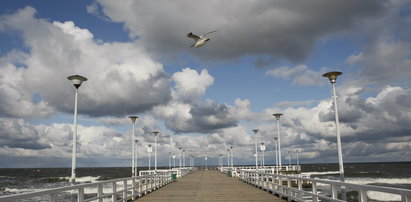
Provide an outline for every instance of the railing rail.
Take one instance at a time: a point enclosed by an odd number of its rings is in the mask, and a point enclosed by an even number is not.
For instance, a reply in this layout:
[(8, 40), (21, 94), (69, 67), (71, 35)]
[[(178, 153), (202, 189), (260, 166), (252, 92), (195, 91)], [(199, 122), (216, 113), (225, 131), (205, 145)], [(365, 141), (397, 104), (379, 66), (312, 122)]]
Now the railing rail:
[(123, 178), (116, 179), (98, 182), (81, 184), (33, 192), (10, 195), (4, 196), (0, 196), (0, 202), (34, 201), (48, 201), (52, 202), (74, 200), (79, 202), (98, 201), (100, 202), (104, 200), (119, 201), (127, 202), (130, 199), (135, 199), (155, 190), (171, 182), (172, 182), (171, 176), (171, 172), (160, 172), (147, 175), (135, 177)]
[[(400, 201), (405, 202), (411, 202), (411, 190), (397, 188), (367, 185), (361, 185), (336, 181), (303, 177), (300, 175), (279, 175), (253, 171), (251, 170), (238, 170), (240, 179), (245, 182), (282, 197), (287, 198), (290, 202), (291, 200), (298, 201), (314, 201), (314, 202), (322, 200), (336, 202), (344, 201), (338, 198), (339, 194), (339, 190), (343, 189), (355, 192), (358, 194), (357, 201), (364, 202), (368, 202), (367, 192), (371, 191), (380, 192), (397, 195), (400, 196)], [(302, 188), (304, 184), (307, 188)]]

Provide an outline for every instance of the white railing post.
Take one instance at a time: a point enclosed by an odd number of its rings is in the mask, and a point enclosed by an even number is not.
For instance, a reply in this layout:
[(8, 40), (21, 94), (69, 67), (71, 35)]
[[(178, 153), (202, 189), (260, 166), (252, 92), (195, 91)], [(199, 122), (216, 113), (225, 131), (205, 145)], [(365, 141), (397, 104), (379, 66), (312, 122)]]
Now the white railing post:
[(123, 180), (123, 202), (127, 202), (127, 186), (128, 188), (127, 184), (127, 180)]
[(117, 190), (117, 186), (116, 182), (112, 182), (112, 202), (116, 202), (117, 200), (117, 194), (116, 196)]
[(331, 195), (333, 199), (337, 199), (338, 197), (338, 192), (337, 185), (335, 184), (331, 184)]
[(133, 178), (132, 181), (132, 200), (136, 199), (135, 198), (136, 193), (135, 192), (136, 188), (135, 183), (135, 178)]
[(312, 182), (312, 193), (316, 196), (313, 196), (313, 202), (317, 202), (318, 201), (317, 192), (317, 182)]
[(402, 202), (411, 202), (411, 195), (402, 194), (401, 197)]
[(288, 201), (291, 201), (291, 195), (292, 197), (291, 192), (291, 177), (290, 177), (288, 178), (287, 179), (287, 186), (288, 188), (287, 189)]
[(359, 192), (359, 201), (362, 202), (367, 202), (368, 200), (367, 196), (366, 191), (365, 189), (361, 189)]
[(302, 198), (302, 191), (303, 191), (302, 187), (303, 181), (300, 179), (297, 180), (298, 186), (298, 191), (299, 189), (297, 196), (297, 198), (300, 198), (298, 199)]
[(78, 202), (83, 202), (84, 200), (84, 188), (79, 188), (78, 191)]
[(102, 184), (98, 184), (98, 194), (97, 192), (98, 201), (101, 202), (104, 200), (102, 198), (103, 194), (103, 189)]

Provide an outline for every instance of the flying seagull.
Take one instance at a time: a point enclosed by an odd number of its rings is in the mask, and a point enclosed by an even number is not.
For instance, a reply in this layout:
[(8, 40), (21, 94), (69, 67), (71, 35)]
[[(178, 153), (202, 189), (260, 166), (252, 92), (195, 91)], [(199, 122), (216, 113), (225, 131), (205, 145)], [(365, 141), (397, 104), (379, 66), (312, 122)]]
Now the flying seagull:
[(208, 37), (205, 36), (207, 35), (218, 31), (216, 30), (214, 31), (212, 31), (207, 33), (203, 35), (198, 36), (194, 34), (191, 31), (188, 35), (187, 33), (187, 37), (191, 38), (195, 40), (195, 43), (190, 47), (198, 47), (203, 46), (206, 42), (210, 40), (210, 38)]

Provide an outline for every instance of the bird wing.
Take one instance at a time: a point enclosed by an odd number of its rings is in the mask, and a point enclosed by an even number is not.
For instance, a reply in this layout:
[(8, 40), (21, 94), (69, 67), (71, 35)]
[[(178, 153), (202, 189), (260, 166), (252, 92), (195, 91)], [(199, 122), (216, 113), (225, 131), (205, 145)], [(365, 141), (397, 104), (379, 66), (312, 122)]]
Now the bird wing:
[(209, 32), (203, 35), (204, 36), (205, 36), (212, 33), (217, 32), (219, 30), (216, 30)]
[(196, 35), (195, 35), (190, 32), (191, 33), (187, 34), (187, 37), (192, 38), (197, 41), (198, 40), (202, 39), (198, 36)]

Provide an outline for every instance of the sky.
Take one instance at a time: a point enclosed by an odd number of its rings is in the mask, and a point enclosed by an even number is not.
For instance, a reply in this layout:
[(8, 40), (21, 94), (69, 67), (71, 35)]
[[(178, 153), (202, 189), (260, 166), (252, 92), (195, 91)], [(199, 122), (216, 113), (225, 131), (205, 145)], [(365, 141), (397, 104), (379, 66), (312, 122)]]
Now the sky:
[[(207, 1), (180, 0), (164, 1), (132, 0), (76, 0), (72, 1), (32, 0), (2, 0), (0, 6), (0, 167), (71, 167), (71, 161), (75, 88), (67, 78), (71, 75), (81, 75), (89, 78), (79, 87), (78, 106), (77, 167), (114, 167), (131, 166), (132, 123), (128, 117), (135, 114), (139, 117), (135, 124), (135, 138), (139, 140), (137, 147), (139, 167), (148, 165), (147, 145), (154, 143), (153, 131), (159, 131), (158, 146), (158, 159), (160, 167), (168, 165), (168, 154), (178, 154), (178, 147), (186, 149), (186, 156), (193, 155), (197, 166), (204, 164), (204, 157), (208, 157), (208, 164), (218, 164), (218, 154), (227, 155), (227, 148), (233, 146), (234, 164), (251, 164), (255, 162), (253, 129), (259, 129), (257, 142), (266, 144), (265, 164), (275, 164), (275, 139), (277, 135), (277, 121), (272, 114), (281, 113), (280, 125), (281, 147), (283, 164), (288, 164), (288, 153), (294, 165), (297, 154), (301, 163), (338, 163), (332, 88), (330, 81), (321, 75), (330, 71), (342, 71), (336, 82), (337, 100), (344, 162), (411, 161), (411, 21), (411, 2), (404, 0), (310, 0), (300, 1), (278, 0), (239, 0), (234, 2), (213, 0)], [(206, 45), (196, 48), (190, 47), (195, 41), (185, 36), (190, 32), (201, 35), (215, 30)]]

